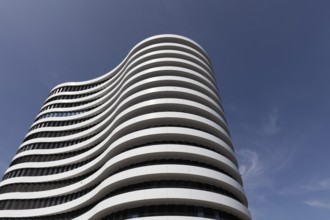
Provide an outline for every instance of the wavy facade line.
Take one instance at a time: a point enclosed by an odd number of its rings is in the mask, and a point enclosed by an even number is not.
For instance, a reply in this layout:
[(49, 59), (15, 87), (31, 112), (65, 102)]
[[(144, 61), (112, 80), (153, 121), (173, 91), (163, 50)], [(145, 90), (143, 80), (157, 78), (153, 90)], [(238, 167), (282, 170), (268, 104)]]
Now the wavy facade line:
[(247, 200), (244, 191), (219, 94), (209, 58), (206, 53), (198, 44), (187, 38), (176, 35), (159, 35), (147, 39), (136, 45), (116, 68), (107, 74), (89, 81), (59, 84), (51, 91), (0, 183), (0, 219), (112, 219), (204, 219), (251, 220)]

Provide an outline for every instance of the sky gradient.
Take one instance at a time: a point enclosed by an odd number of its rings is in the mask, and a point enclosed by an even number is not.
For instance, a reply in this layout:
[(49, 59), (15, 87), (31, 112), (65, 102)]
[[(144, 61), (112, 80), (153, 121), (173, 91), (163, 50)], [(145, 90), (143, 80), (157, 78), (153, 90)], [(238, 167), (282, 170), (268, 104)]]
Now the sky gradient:
[(92, 79), (108, 72), (118, 65), (133, 46), (142, 40), (153, 35), (170, 33), (186, 36), (200, 44), (208, 53), (212, 61), (232, 137), (244, 182), (244, 187), (248, 197), (250, 210), (254, 220), (283, 220), (304, 219), (327, 220), (330, 215), (330, 147), (329, 143), (330, 129), (330, 0), (178, 0), (66, 1), (0, 1), (0, 174), (4, 173), (51, 89), (59, 83)]

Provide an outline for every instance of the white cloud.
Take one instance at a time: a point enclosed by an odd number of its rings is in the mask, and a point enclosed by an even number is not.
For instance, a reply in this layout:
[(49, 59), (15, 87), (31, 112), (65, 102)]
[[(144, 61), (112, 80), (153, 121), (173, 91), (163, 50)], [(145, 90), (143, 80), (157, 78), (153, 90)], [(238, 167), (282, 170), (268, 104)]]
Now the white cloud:
[(260, 156), (257, 151), (255, 151), (248, 149), (242, 149), (237, 152), (237, 155), (239, 158), (240, 163), (239, 170), (241, 174), (244, 181), (244, 186), (245, 190), (250, 191), (252, 195), (253, 194), (259, 196), (254, 196), (259, 198), (259, 200), (263, 200), (265, 197), (265, 195), (261, 193), (256, 193), (257, 190), (259, 192), (261, 188), (265, 187), (267, 188), (271, 186), (272, 182), (266, 172), (267, 167), (265, 163), (260, 159)]
[(252, 126), (244, 124), (244, 128), (256, 134), (263, 136), (270, 136), (276, 134), (281, 131), (282, 128), (278, 125), (279, 119), (278, 109), (274, 108), (265, 116), (261, 118), (261, 122), (260, 124), (256, 126)]
[(279, 117), (277, 109), (273, 109), (269, 114), (266, 121), (264, 123), (261, 127), (260, 131), (259, 132), (260, 134), (269, 135), (273, 135), (279, 132), (281, 129), (278, 124)]
[(318, 200), (306, 200), (308, 201), (304, 201), (303, 203), (311, 207), (316, 208), (330, 209), (330, 202), (326, 202)]
[(243, 178), (247, 179), (252, 178), (256, 176), (261, 175), (263, 171), (259, 157), (258, 153), (255, 151), (254, 151), (247, 149), (243, 149), (238, 152), (239, 155), (242, 159), (242, 163), (239, 167), (239, 170)]
[(310, 182), (312, 183), (307, 183), (300, 185), (296, 185), (292, 187), (284, 189), (281, 192), (280, 190), (280, 194), (287, 195), (287, 194), (296, 195), (304, 194), (319, 191), (330, 191), (330, 178), (326, 178), (321, 180)]
[(321, 180), (319, 183), (319, 185), (321, 188), (322, 189), (330, 190), (330, 178), (326, 178), (328, 179)]
[(282, 175), (281, 171), (285, 170), (290, 164), (295, 152), (295, 147), (283, 140), (275, 140), (272, 136), (283, 130), (279, 125), (280, 118), (277, 109), (272, 110), (262, 116), (259, 124), (252, 126), (248, 126), (244, 127), (249, 131), (242, 134), (239, 140), (239, 146), (236, 145), (236, 153), (239, 164), (239, 170), (242, 176), (244, 185), (244, 189), (249, 200), (249, 208), (253, 216), (253, 219), (264, 219), (265, 214), (263, 208), (267, 204), (271, 204), (274, 195), (278, 194), (280, 178), (277, 177)]

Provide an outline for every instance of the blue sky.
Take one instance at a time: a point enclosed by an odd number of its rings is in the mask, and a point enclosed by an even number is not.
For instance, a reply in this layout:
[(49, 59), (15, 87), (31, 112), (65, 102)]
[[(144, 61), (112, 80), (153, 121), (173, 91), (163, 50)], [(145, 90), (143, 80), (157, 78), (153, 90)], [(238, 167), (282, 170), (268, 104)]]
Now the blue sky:
[(0, 173), (4, 173), (6, 169), (52, 87), (63, 82), (88, 80), (104, 74), (115, 67), (135, 44), (147, 37), (157, 34), (170, 33), (183, 35), (196, 41), (206, 49), (212, 61), (225, 109), (250, 205), (250, 209), (255, 220), (330, 219), (330, 147), (329, 143), (330, 129), (330, 0), (178, 0), (166, 1), (158, 0), (86, 1), (0, 1)]

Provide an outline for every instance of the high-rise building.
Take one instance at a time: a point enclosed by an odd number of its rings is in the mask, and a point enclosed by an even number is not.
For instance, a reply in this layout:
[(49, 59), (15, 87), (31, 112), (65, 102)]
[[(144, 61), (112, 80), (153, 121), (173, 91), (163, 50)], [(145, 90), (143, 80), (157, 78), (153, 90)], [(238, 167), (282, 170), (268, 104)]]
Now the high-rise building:
[(50, 93), (0, 183), (0, 218), (20, 220), (59, 219), (130, 219), (153, 220), (157, 219), (176, 220), (201, 219), (246, 220), (251, 219), (238, 167), (210, 61), (206, 53), (198, 44), (187, 38), (175, 35), (160, 35), (146, 39), (134, 47), (123, 61), (112, 71), (98, 78), (84, 82), (66, 83), (56, 86)]

